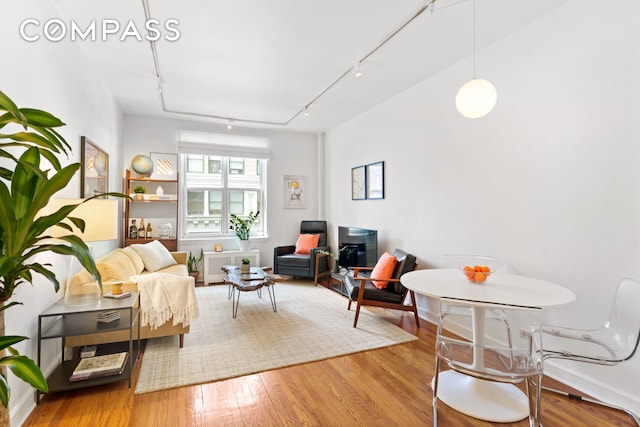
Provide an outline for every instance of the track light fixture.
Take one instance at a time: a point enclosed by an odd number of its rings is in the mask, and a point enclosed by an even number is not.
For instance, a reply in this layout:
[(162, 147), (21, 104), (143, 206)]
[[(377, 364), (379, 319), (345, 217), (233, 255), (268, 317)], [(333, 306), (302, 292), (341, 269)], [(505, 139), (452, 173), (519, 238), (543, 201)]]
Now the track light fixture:
[(361, 63), (362, 62), (358, 62), (354, 67), (355, 72), (354, 73), (355, 78), (359, 78), (362, 76)]
[(309, 113), (307, 105), (306, 107), (305, 105), (303, 113), (305, 117), (306, 116), (309, 116)]
[(227, 122), (227, 129), (230, 130), (233, 128), (233, 120), (229, 119)]

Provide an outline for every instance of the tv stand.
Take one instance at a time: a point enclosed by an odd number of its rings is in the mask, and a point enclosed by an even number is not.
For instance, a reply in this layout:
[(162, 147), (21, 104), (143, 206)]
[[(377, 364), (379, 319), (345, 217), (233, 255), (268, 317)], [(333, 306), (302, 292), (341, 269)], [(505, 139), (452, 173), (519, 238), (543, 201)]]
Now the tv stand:
[(339, 293), (344, 296), (348, 297), (345, 284), (346, 278), (346, 274), (335, 273), (331, 272), (328, 283), (328, 288)]

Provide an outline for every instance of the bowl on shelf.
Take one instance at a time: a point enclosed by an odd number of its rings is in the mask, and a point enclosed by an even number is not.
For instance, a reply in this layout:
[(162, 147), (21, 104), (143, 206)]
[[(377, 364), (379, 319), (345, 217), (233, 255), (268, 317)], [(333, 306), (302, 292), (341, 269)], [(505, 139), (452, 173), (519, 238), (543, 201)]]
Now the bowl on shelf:
[(473, 266), (465, 266), (462, 271), (465, 276), (470, 282), (475, 283), (481, 283), (485, 282), (492, 273), (492, 272), (488, 266), (482, 266), (477, 265)]

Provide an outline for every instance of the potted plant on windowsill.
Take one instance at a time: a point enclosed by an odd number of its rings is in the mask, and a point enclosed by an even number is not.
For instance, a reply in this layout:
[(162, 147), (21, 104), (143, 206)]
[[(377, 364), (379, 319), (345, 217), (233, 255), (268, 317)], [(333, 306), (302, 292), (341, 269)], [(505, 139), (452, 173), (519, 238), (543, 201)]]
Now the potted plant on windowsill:
[(250, 259), (245, 257), (246, 258), (242, 258), (241, 270), (241, 274), (249, 274), (250, 272)]
[(244, 219), (235, 214), (230, 214), (230, 229), (234, 231), (239, 240), (240, 251), (246, 251), (250, 249), (250, 232), (251, 228), (257, 219), (259, 215), (260, 211), (258, 210), (255, 214), (251, 211), (246, 219)]
[(203, 249), (201, 249), (200, 256), (196, 258), (190, 251), (187, 260), (187, 265), (188, 271), (190, 276), (194, 277), (194, 281), (197, 282), (199, 275), (199, 267), (203, 260)]

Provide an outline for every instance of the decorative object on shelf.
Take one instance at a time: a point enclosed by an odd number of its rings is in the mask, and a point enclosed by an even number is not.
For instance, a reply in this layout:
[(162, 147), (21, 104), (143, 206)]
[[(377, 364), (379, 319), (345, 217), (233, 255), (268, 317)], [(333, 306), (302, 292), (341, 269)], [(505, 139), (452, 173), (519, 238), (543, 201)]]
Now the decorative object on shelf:
[(108, 169), (109, 163), (108, 154), (92, 142), (85, 136), (81, 136), (81, 157), (82, 161), (81, 176), (81, 189), (80, 194), (81, 198), (90, 197), (102, 194), (108, 192)]
[(366, 199), (366, 170), (365, 166), (360, 166), (352, 168), (351, 177), (352, 196), (352, 200), (362, 200)]
[(284, 175), (284, 208), (306, 208), (306, 176), (296, 175)]
[(197, 257), (190, 252), (187, 259), (187, 266), (190, 277), (191, 275), (194, 279), (196, 283), (199, 275), (199, 268), (203, 260), (204, 256), (203, 249), (201, 249), (199, 257)]
[(131, 224), (129, 228), (129, 233), (128, 235), (130, 239), (137, 239), (137, 238), (138, 229), (136, 223), (136, 219), (132, 219)]
[(162, 180), (175, 180), (177, 176), (178, 155), (176, 154), (150, 152), (150, 158), (153, 163), (153, 170), (150, 177), (153, 179)]
[(246, 219), (241, 219), (238, 215), (234, 214), (230, 214), (230, 229), (235, 231), (236, 236), (239, 238), (239, 242), (240, 250), (245, 251), (250, 250), (250, 230), (254, 223), (257, 219), (259, 215), (260, 211), (258, 210), (255, 214), (251, 211)]
[(223, 252), (223, 245), (221, 244), (215, 244), (214, 247), (214, 252)]
[(367, 199), (384, 199), (384, 162), (380, 161), (366, 166), (366, 180), (367, 182), (366, 187)]
[(484, 116), (490, 112), (496, 104), (497, 98), (497, 91), (493, 84), (487, 80), (476, 78), (476, 72), (475, 68), (476, 62), (476, 41), (475, 37), (476, 17), (476, 4), (473, 0), (473, 30), (474, 34), (473, 43), (473, 79), (464, 84), (457, 93), (456, 98), (456, 107), (460, 114), (468, 118), (479, 118)]
[(250, 273), (250, 259), (245, 257), (246, 258), (242, 258), (241, 270), (241, 274), (246, 274)]
[(152, 159), (148, 156), (141, 154), (137, 154), (132, 160), (131, 167), (134, 171), (140, 175), (145, 177), (149, 177), (152, 173), (154, 168), (154, 164)]
[(172, 234), (172, 227), (170, 223), (163, 223), (158, 226), (158, 236), (161, 238), (170, 238)]
[(133, 188), (134, 194), (135, 192), (134, 199), (137, 200), (144, 200), (144, 195), (146, 192), (146, 188), (142, 186), (137, 186)]
[(156, 195), (158, 196), (162, 196), (164, 195), (164, 191), (163, 187), (159, 185), (156, 189)]

